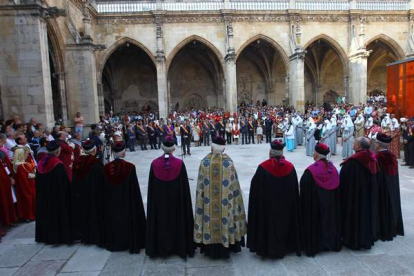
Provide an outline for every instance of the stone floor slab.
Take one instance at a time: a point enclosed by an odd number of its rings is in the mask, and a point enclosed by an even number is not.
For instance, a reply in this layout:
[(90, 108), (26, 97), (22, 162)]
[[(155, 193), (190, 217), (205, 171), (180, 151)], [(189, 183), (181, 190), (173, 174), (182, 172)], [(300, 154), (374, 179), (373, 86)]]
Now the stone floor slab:
[(27, 263), (22, 267), (20, 268), (14, 276), (40, 275), (45, 276), (55, 276), (64, 264), (64, 261), (38, 261), (32, 262), (32, 261)]
[(165, 276), (170, 275), (172, 276), (185, 275), (186, 268), (182, 265), (172, 264), (162, 264), (154, 265), (156, 264), (151, 264), (149, 265), (145, 265), (141, 275), (144, 276)]
[(410, 275), (411, 271), (401, 266), (394, 261), (393, 261), (391, 257), (387, 255), (377, 255), (375, 256), (364, 256), (360, 257), (361, 262), (363, 263), (377, 275), (385, 276), (392, 275)]
[(230, 276), (237, 275), (234, 270), (232, 266), (226, 266), (228, 265), (224, 266), (205, 267), (201, 268), (188, 268), (187, 271), (186, 276)]
[(384, 242), (380, 241), (379, 241), (375, 243), (375, 248), (377, 248), (384, 252), (388, 255), (395, 256), (409, 254), (414, 254), (414, 248), (408, 246), (402, 242), (398, 238), (391, 241)]
[(414, 274), (414, 254), (410, 254), (412, 255), (395, 256), (391, 256), (391, 258), (392, 260), (400, 265), (405, 268), (408, 269)]
[(316, 256), (315, 259), (320, 266), (327, 272), (331, 271), (340, 270), (353, 269), (357, 269), (364, 268), (364, 265), (359, 261), (357, 257), (353, 256), (347, 249), (344, 249), (340, 252), (326, 252)]
[(232, 259), (236, 274), (236, 275), (247, 276), (255, 275), (258, 276), (272, 276), (287, 275), (281, 261), (277, 259), (265, 259), (260, 257), (255, 254), (250, 253), (247, 249), (243, 249), (242, 252), (232, 255)]
[(127, 252), (117, 252), (111, 254), (105, 266), (100, 275), (101, 276), (123, 276), (136, 275), (140, 275), (144, 265), (145, 255), (141, 254), (130, 254)]
[(198, 268), (216, 266), (230, 266), (233, 264), (231, 260), (232, 259), (227, 259), (213, 260), (210, 258), (201, 254), (199, 254), (199, 250), (193, 258), (188, 258), (187, 261), (187, 268)]
[(328, 275), (317, 262), (316, 262), (314, 258), (307, 257), (303, 257), (299, 258), (296, 256), (286, 256), (281, 260), (282, 264), (287, 272), (288, 276), (301, 276), (320, 275), (318, 276)]
[(57, 276), (98, 276), (100, 275), (100, 271), (91, 271), (89, 272), (65, 272), (57, 274)]
[(103, 249), (96, 246), (81, 246), (76, 252), (73, 256), (67, 263), (62, 270), (62, 272), (82, 272), (95, 271), (99, 271), (103, 269), (111, 253), (111, 252)]
[(376, 275), (368, 268), (361, 268), (357, 269), (353, 269), (341, 270), (333, 271), (329, 272), (329, 275), (332, 276), (371, 276)]
[(79, 248), (80, 244), (74, 244), (76, 245), (72, 245), (68, 246), (66, 245), (52, 246), (46, 246), (37, 254), (32, 259), (32, 261), (55, 260), (68, 260), (75, 252), (78, 248)]
[(19, 245), (13, 246), (11, 247), (0, 256), (0, 267), (21, 267), (27, 262), (38, 252), (42, 249), (44, 245), (42, 244), (35, 244), (33, 245)]
[(0, 268), (0, 275), (3, 276), (11, 276), (16, 273), (16, 272), (19, 268), (20, 267), (16, 267), (14, 268)]

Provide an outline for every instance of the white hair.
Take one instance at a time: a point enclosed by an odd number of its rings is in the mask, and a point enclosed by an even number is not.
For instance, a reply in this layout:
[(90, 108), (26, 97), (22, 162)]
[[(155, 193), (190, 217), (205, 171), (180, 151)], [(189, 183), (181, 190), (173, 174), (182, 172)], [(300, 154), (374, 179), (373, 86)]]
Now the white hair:
[(222, 154), (223, 153), (225, 149), (225, 145), (221, 145), (213, 143), (212, 142), (211, 147), (213, 153), (218, 153)]
[(283, 154), (283, 148), (282, 150), (278, 150), (270, 149), (269, 155), (271, 158), (274, 157), (281, 157)]
[(162, 143), (161, 147), (164, 152), (164, 153), (169, 154), (173, 153), (175, 150), (175, 145), (171, 146), (172, 147), (167, 147), (163, 144)]
[(125, 150), (123, 150), (119, 152), (113, 152), (114, 159), (115, 158), (123, 158), (125, 155)]
[(94, 152), (96, 152), (96, 147), (95, 145), (92, 149), (88, 150), (83, 149), (84, 153), (86, 154), (90, 154)]

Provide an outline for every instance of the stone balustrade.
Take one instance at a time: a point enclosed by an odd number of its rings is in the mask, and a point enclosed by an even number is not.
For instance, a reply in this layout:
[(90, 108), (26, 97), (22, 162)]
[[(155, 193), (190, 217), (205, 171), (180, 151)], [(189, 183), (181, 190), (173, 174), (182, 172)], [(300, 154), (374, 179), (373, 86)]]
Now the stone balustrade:
[(292, 9), (301, 10), (324, 11), (344, 11), (352, 9), (372, 11), (405, 11), (410, 9), (410, 2), (406, 0), (387, 1), (379, 0), (354, 0), (350, 1), (346, 0), (317, 0), (313, 1), (295, 0), (259, 1), (240, 0), (230, 1), (225, 0), (223, 1), (169, 1), (157, 2), (153, 1), (149, 2), (142, 1), (108, 1), (98, 2), (96, 6), (99, 13), (128, 13), (150, 11), (154, 10), (179, 11), (211, 11), (224, 9), (245, 10), (267, 10), (272, 11)]

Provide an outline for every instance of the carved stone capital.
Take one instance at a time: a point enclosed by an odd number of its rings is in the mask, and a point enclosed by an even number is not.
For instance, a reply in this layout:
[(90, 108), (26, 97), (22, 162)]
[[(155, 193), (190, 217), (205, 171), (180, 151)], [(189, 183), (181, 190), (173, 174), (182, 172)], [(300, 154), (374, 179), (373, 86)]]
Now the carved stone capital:
[(57, 18), (61, 16), (66, 16), (67, 14), (66, 10), (64, 9), (60, 9), (56, 7), (51, 7), (49, 8), (45, 8), (41, 10), (41, 17), (45, 19)]
[(227, 55), (225, 57), (225, 61), (228, 62), (234, 62), (235, 64), (236, 60), (236, 54), (233, 48), (229, 48), (228, 51)]
[(306, 53), (307, 52), (303, 50), (298, 48), (299, 49), (296, 49), (295, 53), (289, 57), (290, 62), (291, 61), (300, 59), (298, 60), (300, 60), (304, 61)]
[(160, 50), (157, 50), (156, 55), (156, 62), (160, 63), (165, 62), (166, 59), (164, 51)]

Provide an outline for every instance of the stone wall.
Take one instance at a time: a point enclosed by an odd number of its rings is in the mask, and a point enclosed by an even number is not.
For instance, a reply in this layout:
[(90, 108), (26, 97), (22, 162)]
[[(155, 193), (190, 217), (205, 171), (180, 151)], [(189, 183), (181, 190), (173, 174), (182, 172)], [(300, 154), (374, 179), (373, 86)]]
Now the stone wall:
[[(67, 116), (72, 119), (76, 111), (84, 111), (93, 123), (102, 109), (104, 94), (109, 102), (113, 100), (102, 81), (104, 66), (115, 50), (127, 41), (141, 48), (149, 57), (154, 65), (150, 75), (145, 67), (124, 69), (133, 73), (134, 81), (121, 77), (119, 88), (110, 88), (117, 90), (119, 95), (115, 98), (121, 106), (132, 106), (136, 100), (139, 106), (147, 102), (154, 106), (161, 104), (160, 108), (163, 115), (177, 102), (181, 104), (204, 102), (209, 106), (230, 104), (229, 108), (234, 109), (238, 93), (249, 83), (253, 101), (267, 99), (270, 104), (280, 104), (286, 99), (286, 90), (292, 105), (301, 105), (307, 100), (321, 102), (326, 92), (334, 91), (339, 94), (345, 92), (350, 101), (364, 101), (366, 92), (375, 89), (386, 90), (385, 61), (372, 63), (368, 58), (370, 54), (366, 47), (372, 42), (378, 40), (385, 43), (396, 59), (402, 59), (414, 50), (410, 48), (408, 41), (410, 25), (413, 25), (413, 11), (393, 11), (375, 12), (353, 10), (328, 12), (320, 11), (214, 11), (204, 12), (200, 11), (172, 12), (165, 11), (113, 14), (99, 14), (85, 2), (78, 0), (61, 1), (57, 0), (31, 1), (36, 4), (29, 8), (6, 1), (0, 1), (0, 83), (2, 107), (6, 118), (16, 113), (26, 119), (35, 116), (49, 125), (53, 124), (53, 110), (48, 59), (47, 31), (53, 38), (53, 46), (57, 56), (61, 87), (67, 102)], [(238, 58), (245, 48), (259, 38), (266, 41), (276, 50), (284, 64), (283, 69), (277, 69), (267, 77), (246, 60)], [(310, 54), (305, 52), (312, 43), (321, 40), (326, 41), (338, 56), (338, 59), (324, 64), (317, 82), (305, 68), (302, 57)], [(217, 60), (216, 73), (192, 60), (188, 61), (174, 69), (174, 58), (192, 40), (200, 41)], [(67, 17), (50, 16), (48, 8), (54, 6), (66, 10)], [(141, 96), (135, 99), (136, 92)], [(92, 28), (88, 31), (89, 23)]]
[(40, 17), (40, 13), (35, 11), (15, 10), (13, 11), (0, 11), (0, 76), (1, 98), (6, 118), (16, 115), (21, 116), (22, 120), (27, 121), (32, 117), (36, 117), (40, 121), (51, 127), (54, 121), (48, 50), (46, 23)]

